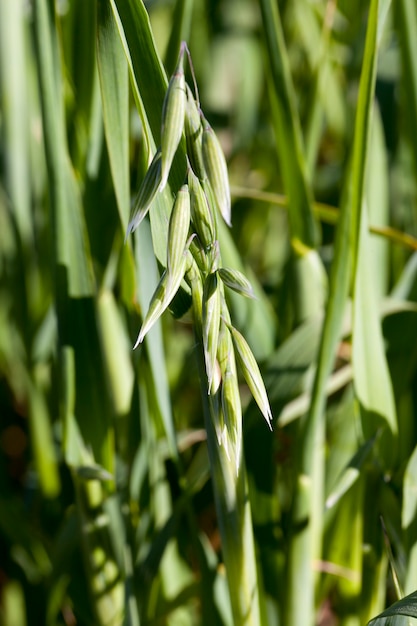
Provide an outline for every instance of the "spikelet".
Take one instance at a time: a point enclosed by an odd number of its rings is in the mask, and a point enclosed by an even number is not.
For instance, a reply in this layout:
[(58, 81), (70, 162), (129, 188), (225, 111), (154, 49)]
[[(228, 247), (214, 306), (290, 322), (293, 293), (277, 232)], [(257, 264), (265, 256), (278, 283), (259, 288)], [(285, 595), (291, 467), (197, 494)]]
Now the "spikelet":
[(191, 208), (191, 218), (198, 237), (205, 250), (209, 249), (217, 238), (215, 219), (206, 197), (205, 193), (198, 179), (190, 168), (188, 174), (188, 183), (190, 192)]
[(249, 346), (243, 336), (233, 326), (228, 324), (231, 334), (237, 360), (241, 369), (247, 384), (252, 394), (271, 430), (272, 414), (264, 383), (256, 360)]
[(213, 384), (216, 380), (217, 363), (216, 359), (220, 324), (221, 296), (217, 274), (215, 272), (208, 275), (204, 284), (203, 293), (203, 318), (202, 322), (203, 336), (203, 343), (205, 358), (206, 369), (208, 380), (208, 394), (215, 390)]
[(188, 190), (188, 185), (184, 184), (179, 190), (172, 209), (170, 217), (168, 232), (167, 268), (170, 275), (175, 275), (183, 260), (184, 251), (186, 247), (190, 223), (190, 196)]
[(161, 190), (165, 187), (168, 178), (172, 163), (183, 133), (186, 102), (185, 80), (183, 64), (184, 50), (182, 46), (178, 63), (175, 71), (170, 80), (164, 100), (162, 114), (161, 141)]
[(192, 168), (195, 174), (200, 180), (204, 180), (207, 176), (205, 171), (202, 150), (202, 137), (203, 129), (201, 117), (192, 93), (188, 85), (186, 83), (186, 95), (187, 95), (184, 127), (186, 140), (187, 154)]
[(150, 303), (148, 311), (144, 319), (136, 342), (133, 349), (135, 349), (143, 340), (145, 336), (171, 303), (177, 292), (184, 275), (186, 267), (186, 253), (184, 253), (181, 266), (178, 269), (175, 275), (169, 274), (167, 270), (164, 271), (153, 295)]
[(147, 171), (140, 187), (130, 215), (130, 220), (126, 232), (125, 241), (130, 233), (132, 232), (137, 228), (148, 212), (152, 202), (154, 199), (161, 183), (161, 152), (157, 151), (154, 156), (152, 161)]
[[(223, 418), (223, 426), (221, 443), (225, 448), (228, 459), (235, 465), (237, 475), (239, 468), (242, 443), (242, 411), (233, 345), (229, 329), (222, 318), (221, 318), (217, 352), (217, 359), (222, 378), (221, 389), (221, 403)], [(221, 312), (227, 317), (226, 303), (222, 300)]]
[(241, 404), (238, 381), (236, 374), (231, 371), (231, 369), (227, 369), (222, 379), (221, 401), (224, 419), (225, 428), (227, 433), (228, 444), (228, 457), (235, 464), (236, 474), (238, 474), (242, 447), (242, 411)]
[(209, 260), (198, 238), (199, 237), (193, 237), (189, 247), (190, 251), (192, 255), (195, 260), (198, 267), (204, 274), (208, 273), (210, 267)]
[(220, 277), (223, 283), (228, 287), (241, 295), (252, 299), (256, 297), (253, 290), (252, 286), (248, 279), (239, 271), (234, 269), (226, 268), (219, 268), (218, 271)]
[(202, 336), (202, 319), (203, 315), (202, 311), (203, 293), (203, 282), (201, 273), (192, 253), (188, 249), (187, 254), (187, 264), (185, 277), (191, 289), (194, 317), (194, 322), (198, 336)]
[[(219, 364), (220, 370), (222, 374), (226, 372), (228, 365), (228, 358), (229, 352), (233, 350), (233, 347), (229, 330), (228, 329), (222, 318), (221, 318), (218, 341), (217, 352), (217, 359)], [(221, 314), (223, 314), (224, 310), (225, 303), (223, 301), (221, 309)]]
[(204, 119), (203, 129), (202, 146), (203, 159), (205, 170), (218, 208), (225, 222), (231, 227), (231, 199), (226, 160), (219, 142), (213, 130), (208, 122)]

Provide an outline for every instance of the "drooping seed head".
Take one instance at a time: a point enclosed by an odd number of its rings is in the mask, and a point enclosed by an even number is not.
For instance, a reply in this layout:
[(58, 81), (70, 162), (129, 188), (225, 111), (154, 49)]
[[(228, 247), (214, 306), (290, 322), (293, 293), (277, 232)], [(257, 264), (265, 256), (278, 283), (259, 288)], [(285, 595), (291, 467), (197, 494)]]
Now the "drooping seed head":
[(218, 208), (226, 223), (231, 227), (231, 199), (226, 160), (222, 149), (217, 137), (208, 122), (204, 119), (202, 146), (203, 159), (205, 170)]
[(184, 51), (182, 48), (176, 69), (170, 80), (164, 100), (162, 114), (161, 141), (161, 174), (162, 178), (161, 185), (161, 190), (165, 187), (169, 174), (172, 163), (183, 133), (186, 103), (185, 80), (183, 62)]
[(140, 187), (130, 215), (130, 220), (126, 232), (125, 241), (130, 233), (134, 231), (137, 228), (148, 212), (151, 205), (161, 184), (161, 152), (157, 151), (154, 156), (152, 161), (147, 171)]

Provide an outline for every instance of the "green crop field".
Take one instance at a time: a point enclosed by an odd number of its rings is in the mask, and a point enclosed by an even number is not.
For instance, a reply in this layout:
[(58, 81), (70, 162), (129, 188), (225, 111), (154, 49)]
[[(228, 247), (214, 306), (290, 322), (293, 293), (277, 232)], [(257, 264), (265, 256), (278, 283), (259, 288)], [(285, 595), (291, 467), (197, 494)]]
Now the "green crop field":
[(20, 0), (0, 0), (0, 625), (9, 626), (368, 626), (411, 626), (417, 619), (417, 16), (416, 0)]

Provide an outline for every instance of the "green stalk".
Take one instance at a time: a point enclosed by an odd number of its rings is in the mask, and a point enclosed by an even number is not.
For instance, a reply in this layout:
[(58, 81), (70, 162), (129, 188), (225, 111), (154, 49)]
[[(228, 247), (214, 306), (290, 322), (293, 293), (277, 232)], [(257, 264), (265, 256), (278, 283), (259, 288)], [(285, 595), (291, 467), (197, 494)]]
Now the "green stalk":
[(285, 625), (313, 624), (315, 610), (313, 560), (321, 558), (323, 503), (323, 491), (326, 383), (333, 366), (337, 344), (339, 340), (350, 281), (355, 274), (359, 232), (364, 192), (364, 186), (369, 130), (375, 81), (377, 38), (379, 7), (378, 0), (372, 0), (369, 16), (363, 65), (361, 76), (352, 155), (343, 195), (335, 245), (335, 252), (330, 279), (330, 293), (324, 322), (310, 409), (302, 425), (302, 441), (300, 447), (299, 470), (293, 508), (293, 525), (294, 533), (290, 543), (288, 557), (288, 577), (289, 581)]
[(246, 469), (242, 449), (240, 453), (239, 470), (236, 475), (236, 465), (228, 457), (224, 445), (219, 445), (215, 425), (219, 420), (221, 405), (220, 390), (208, 395), (209, 384), (206, 370), (202, 334), (202, 306), (201, 299), (194, 289), (193, 312), (197, 354), (210, 465), (216, 508), (222, 543), (222, 549), (226, 571), (233, 617), (235, 626), (261, 625), (259, 597), (259, 587), (256, 563), (251, 509), (250, 505)]
[(198, 345), (198, 357), (206, 432), (212, 480), (222, 543), (222, 549), (228, 582), (234, 626), (253, 626), (261, 624), (259, 597), (259, 588), (253, 531), (246, 470), (243, 455), (240, 461), (238, 476), (235, 465), (228, 457), (224, 446), (219, 444), (214, 425), (218, 410), (217, 404), (221, 402), (215, 395), (207, 395), (208, 383), (204, 363), (204, 354), (201, 339), (197, 337)]

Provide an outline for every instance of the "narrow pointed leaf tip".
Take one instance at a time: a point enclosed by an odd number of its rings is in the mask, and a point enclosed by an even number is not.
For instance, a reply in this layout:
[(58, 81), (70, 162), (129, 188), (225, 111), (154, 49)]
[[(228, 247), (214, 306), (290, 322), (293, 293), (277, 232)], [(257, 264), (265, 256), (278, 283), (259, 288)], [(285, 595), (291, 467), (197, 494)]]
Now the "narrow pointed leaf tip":
[(134, 204), (131, 211), (130, 218), (125, 237), (125, 243), (130, 233), (134, 232), (147, 214), (159, 188), (161, 183), (161, 152), (157, 151), (154, 156), (152, 161), (147, 171), (140, 187)]
[(232, 326), (228, 324), (229, 331), (230, 330), (237, 359), (247, 384), (270, 429), (272, 430), (272, 414), (265, 386), (256, 360), (248, 344), (240, 332)]
[(165, 187), (173, 160), (183, 133), (187, 97), (186, 96), (185, 80), (183, 64), (183, 60), (185, 49), (182, 45), (178, 64), (174, 73), (170, 80), (164, 100), (162, 114), (161, 139), (161, 173), (162, 177), (161, 186), (161, 190)]
[(227, 225), (231, 226), (231, 199), (226, 159), (220, 144), (213, 130), (208, 122), (204, 119), (204, 127), (202, 141), (202, 148), (204, 167), (218, 208), (223, 218)]

